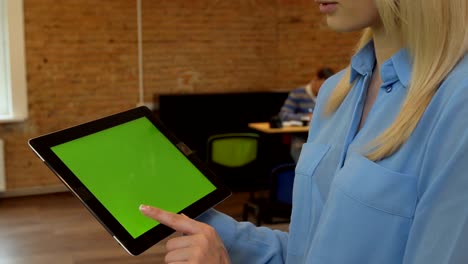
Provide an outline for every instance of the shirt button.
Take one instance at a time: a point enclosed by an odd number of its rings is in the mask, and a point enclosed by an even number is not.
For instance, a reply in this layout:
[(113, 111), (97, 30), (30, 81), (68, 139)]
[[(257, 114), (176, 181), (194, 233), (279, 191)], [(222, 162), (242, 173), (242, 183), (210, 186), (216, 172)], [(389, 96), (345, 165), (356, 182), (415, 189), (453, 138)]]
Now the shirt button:
[(390, 86), (386, 88), (386, 92), (389, 93), (392, 91), (392, 87)]

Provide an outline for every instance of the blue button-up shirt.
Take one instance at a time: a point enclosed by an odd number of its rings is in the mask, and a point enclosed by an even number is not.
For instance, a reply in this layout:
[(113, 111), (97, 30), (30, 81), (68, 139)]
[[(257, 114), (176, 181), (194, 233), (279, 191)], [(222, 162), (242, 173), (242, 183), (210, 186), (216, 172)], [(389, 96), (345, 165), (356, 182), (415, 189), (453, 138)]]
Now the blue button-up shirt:
[(390, 125), (399, 112), (408, 91), (412, 68), (410, 58), (406, 50), (399, 51), (381, 66), (382, 86), (362, 128), (358, 129), (365, 100), (366, 92), (375, 63), (373, 43), (371, 42), (352, 57), (350, 81), (355, 81), (353, 87), (336, 112), (328, 116), (322, 114), (329, 97), (343, 75), (342, 71), (325, 82), (320, 92), (307, 143), (303, 146), (301, 156), (297, 165), (293, 196), (293, 210), (289, 233), (271, 230), (264, 227), (258, 228), (247, 222), (239, 223), (227, 216), (212, 210), (203, 215), (198, 219), (214, 226), (223, 240), (234, 263), (280, 263), (353, 264), (387, 264), (406, 263), (417, 264), (468, 263), (468, 55), (463, 58), (440, 86), (410, 138), (393, 155), (377, 162), (367, 159), (363, 153), (365, 146)]

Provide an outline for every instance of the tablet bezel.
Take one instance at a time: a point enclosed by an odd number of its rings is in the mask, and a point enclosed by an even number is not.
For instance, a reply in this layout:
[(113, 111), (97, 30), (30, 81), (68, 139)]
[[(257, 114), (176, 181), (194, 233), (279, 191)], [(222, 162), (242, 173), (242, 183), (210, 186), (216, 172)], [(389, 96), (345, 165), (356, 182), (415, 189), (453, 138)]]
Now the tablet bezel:
[(140, 254), (161, 240), (172, 234), (174, 230), (162, 224), (157, 225), (137, 238), (133, 238), (130, 234), (74, 174), (51, 149), (52, 147), (110, 128), (123, 124), (142, 117), (146, 117), (193, 165), (217, 188), (214, 191), (177, 213), (182, 213), (191, 218), (195, 218), (210, 208), (213, 207), (225, 199), (230, 196), (231, 192), (201, 160), (160, 121), (149, 108), (142, 106), (79, 125), (30, 139), (28, 143), (31, 148), (84, 205), (91, 213), (117, 241), (128, 253), (135, 256)]

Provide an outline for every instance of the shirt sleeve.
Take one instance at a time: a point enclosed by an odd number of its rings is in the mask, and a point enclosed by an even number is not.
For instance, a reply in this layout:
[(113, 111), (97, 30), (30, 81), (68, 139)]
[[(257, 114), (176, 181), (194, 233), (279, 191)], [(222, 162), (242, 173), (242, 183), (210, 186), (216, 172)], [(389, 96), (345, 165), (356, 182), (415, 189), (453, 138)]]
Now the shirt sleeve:
[(213, 226), (223, 241), (233, 264), (240, 263), (250, 263), (263, 264), (261, 263), (277, 264), (284, 263), (286, 258), (286, 254), (288, 234), (282, 231), (270, 229), (266, 227), (258, 227), (249, 222), (238, 222), (232, 218), (213, 209), (211, 209), (196, 219)]
[(429, 139), (426, 152), (418, 182), (418, 202), (404, 257), (404, 264), (436, 264), (468, 263), (468, 106), (468, 97), (466, 93), (467, 89), (464, 90), (452, 97), (444, 106), (444, 110), (437, 116), (438, 120)]

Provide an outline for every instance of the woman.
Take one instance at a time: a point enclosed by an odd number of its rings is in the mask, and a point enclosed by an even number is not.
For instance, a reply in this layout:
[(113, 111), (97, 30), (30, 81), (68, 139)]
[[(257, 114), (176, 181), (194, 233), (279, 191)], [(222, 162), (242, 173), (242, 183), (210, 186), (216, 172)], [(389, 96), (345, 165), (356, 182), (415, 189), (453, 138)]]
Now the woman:
[(340, 0), (331, 2), (319, 0), (319, 8), (327, 17), (328, 26), (338, 31), (366, 30), (348, 68), (327, 80), (321, 88), (309, 135), (309, 141), (304, 145), (296, 170), (292, 217), (289, 234), (237, 222), (213, 210), (201, 216), (197, 221), (146, 206), (141, 207), (143, 213), (187, 235), (168, 241), (167, 262), (214, 263), (318, 263), (358, 264), (369, 263), (387, 264), (404, 263), (468, 263), (468, 111), (468, 0)]

